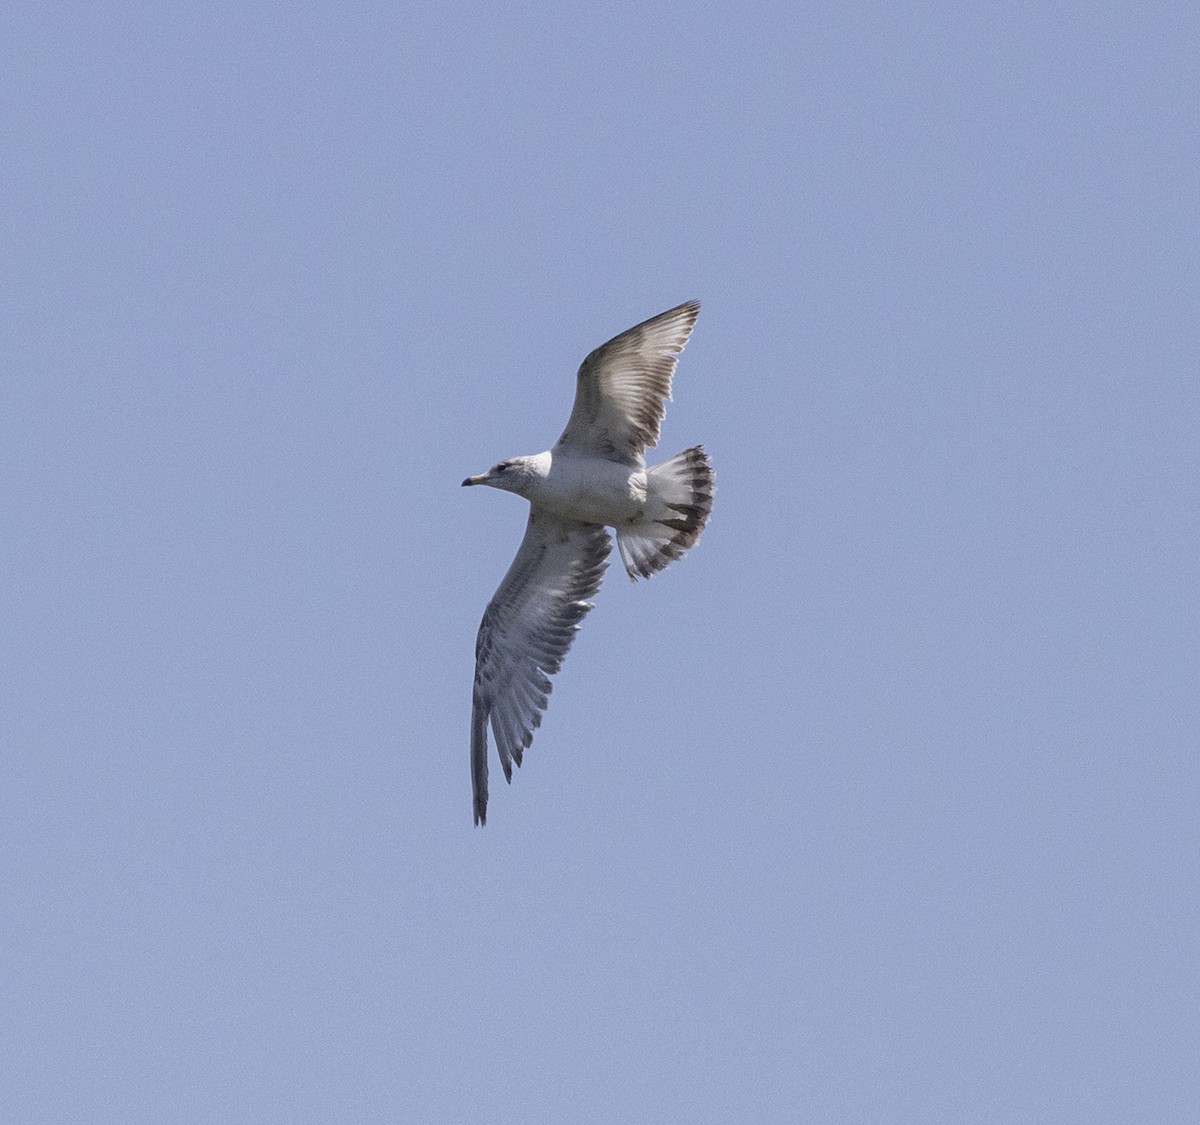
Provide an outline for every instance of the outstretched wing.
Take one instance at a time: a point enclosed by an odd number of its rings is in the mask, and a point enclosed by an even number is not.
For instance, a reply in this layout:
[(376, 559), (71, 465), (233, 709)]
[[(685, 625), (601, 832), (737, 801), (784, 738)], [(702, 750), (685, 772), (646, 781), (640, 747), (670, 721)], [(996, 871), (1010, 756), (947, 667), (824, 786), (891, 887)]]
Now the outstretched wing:
[(683, 349), (698, 316), (699, 302), (689, 301), (631, 328), (590, 353), (579, 368), (575, 403), (568, 423), (557, 446), (597, 455), (632, 465), (640, 465), (644, 446), (656, 446), (678, 356)]
[(520, 767), (523, 752), (531, 743), (533, 730), (538, 727), (552, 687), (549, 677), (558, 671), (583, 617), (592, 607), (588, 600), (600, 586), (610, 548), (609, 535), (602, 526), (560, 519), (533, 505), (525, 535), (511, 567), (485, 610), (477, 638), (471, 733), (471, 758), (475, 824), (486, 823), (488, 761), (487, 728), (490, 721), (506, 780), (511, 781), (513, 760)]

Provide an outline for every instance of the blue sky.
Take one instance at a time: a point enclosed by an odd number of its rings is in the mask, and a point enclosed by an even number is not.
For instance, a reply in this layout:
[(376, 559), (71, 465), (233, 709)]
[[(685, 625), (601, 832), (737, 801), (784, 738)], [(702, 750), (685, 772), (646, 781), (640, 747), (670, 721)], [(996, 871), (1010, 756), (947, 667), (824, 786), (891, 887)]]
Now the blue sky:
[[(0, 474), (0, 887), (0, 1118), (16, 1122), (1114, 1122), (1199, 1120), (1198, 842), (1199, 266), (1195, 5), (951, 4), (547, 5), (25, 4), (0, 16), (4, 225)], [(458, 484), (504, 456), (545, 449), (563, 428), (582, 355), (623, 328), (693, 296), (704, 303), (663, 429), (662, 456), (704, 441), (718, 470), (716, 514), (698, 549), (647, 584), (610, 572), (513, 786), (494, 785), (487, 829), (472, 828), (467, 750), (474, 630), (524, 531), (524, 501)]]

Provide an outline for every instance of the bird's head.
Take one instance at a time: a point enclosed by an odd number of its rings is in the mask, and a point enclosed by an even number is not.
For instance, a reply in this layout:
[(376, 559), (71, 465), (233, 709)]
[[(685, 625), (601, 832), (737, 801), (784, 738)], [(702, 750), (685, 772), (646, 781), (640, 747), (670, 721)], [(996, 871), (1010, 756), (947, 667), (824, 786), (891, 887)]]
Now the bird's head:
[(535, 479), (539, 476), (537, 458), (533, 457), (513, 457), (500, 462), (484, 473), (476, 476), (470, 476), (461, 482), (463, 486), (478, 485), (485, 485), (521, 495), (526, 495)]

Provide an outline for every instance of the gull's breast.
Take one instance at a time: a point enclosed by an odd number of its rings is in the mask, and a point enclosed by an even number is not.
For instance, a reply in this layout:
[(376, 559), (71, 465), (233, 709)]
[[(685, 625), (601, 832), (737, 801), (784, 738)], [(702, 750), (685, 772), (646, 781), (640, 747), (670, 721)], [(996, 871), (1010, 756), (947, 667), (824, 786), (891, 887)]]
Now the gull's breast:
[(549, 473), (542, 483), (538, 500), (564, 517), (611, 526), (619, 526), (636, 520), (643, 514), (646, 494), (646, 474), (644, 469), (638, 469), (602, 458), (567, 456), (557, 453), (553, 459)]

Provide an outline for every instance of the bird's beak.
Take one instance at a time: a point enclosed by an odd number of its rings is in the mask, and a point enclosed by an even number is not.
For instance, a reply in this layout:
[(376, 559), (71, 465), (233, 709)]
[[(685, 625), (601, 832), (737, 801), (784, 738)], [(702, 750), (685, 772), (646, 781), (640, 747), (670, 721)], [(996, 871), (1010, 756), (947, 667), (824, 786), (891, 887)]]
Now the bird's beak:
[(477, 485), (485, 483), (488, 479), (486, 474), (481, 475), (470, 476), (462, 481), (462, 486), (466, 486)]

